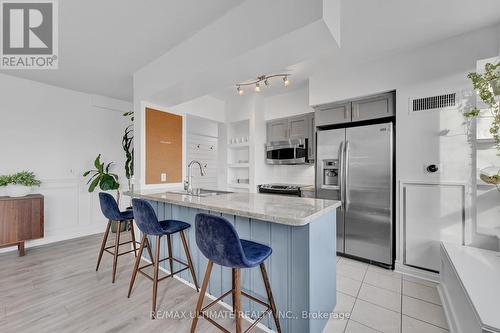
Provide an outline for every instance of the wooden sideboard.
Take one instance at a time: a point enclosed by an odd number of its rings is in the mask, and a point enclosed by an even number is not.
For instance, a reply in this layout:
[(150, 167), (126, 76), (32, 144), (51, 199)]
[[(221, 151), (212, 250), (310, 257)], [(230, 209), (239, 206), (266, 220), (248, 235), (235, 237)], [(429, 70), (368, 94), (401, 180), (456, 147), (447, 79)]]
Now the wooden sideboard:
[(37, 194), (21, 197), (0, 197), (0, 247), (18, 245), (19, 256), (24, 256), (24, 249), (25, 241), (44, 237), (44, 199), (43, 195)]

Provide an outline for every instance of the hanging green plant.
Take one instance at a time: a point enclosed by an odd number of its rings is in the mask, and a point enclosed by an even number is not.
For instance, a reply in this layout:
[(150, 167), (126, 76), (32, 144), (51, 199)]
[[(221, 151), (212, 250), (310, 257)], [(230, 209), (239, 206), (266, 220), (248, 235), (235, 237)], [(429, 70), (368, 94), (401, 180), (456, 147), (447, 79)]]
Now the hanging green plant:
[[(493, 137), (496, 143), (497, 149), (500, 149), (500, 136), (499, 132), (500, 126), (500, 104), (497, 99), (500, 94), (500, 61), (496, 64), (486, 63), (484, 73), (469, 73), (468, 77), (472, 82), (474, 88), (483, 102), (489, 107), (493, 116), (493, 120), (489, 130)], [(464, 113), (464, 116), (470, 118), (479, 116), (480, 111), (477, 107), (472, 110)]]

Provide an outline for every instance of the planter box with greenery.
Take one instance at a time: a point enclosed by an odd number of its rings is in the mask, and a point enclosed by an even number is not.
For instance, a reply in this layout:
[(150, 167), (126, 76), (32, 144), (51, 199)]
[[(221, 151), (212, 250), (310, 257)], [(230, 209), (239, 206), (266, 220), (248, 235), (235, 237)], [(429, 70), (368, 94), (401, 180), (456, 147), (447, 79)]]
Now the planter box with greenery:
[(11, 197), (22, 197), (27, 195), (31, 193), (33, 188), (41, 185), (41, 181), (37, 179), (34, 173), (30, 171), (23, 171), (10, 175), (0, 175), (0, 187), (6, 187), (6, 194)]

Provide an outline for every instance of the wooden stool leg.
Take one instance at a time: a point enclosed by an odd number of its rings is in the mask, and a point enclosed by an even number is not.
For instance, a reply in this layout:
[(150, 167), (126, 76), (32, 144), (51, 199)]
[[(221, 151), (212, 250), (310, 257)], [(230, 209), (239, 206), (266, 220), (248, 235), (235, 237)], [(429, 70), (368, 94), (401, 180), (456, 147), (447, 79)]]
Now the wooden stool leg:
[(199, 288), (194, 269), (190, 253), (189, 249), (184, 233), (184, 231), (181, 231), (180, 234), (184, 249), (191, 273), (194, 284), (196, 288), (197, 292), (199, 292)]
[(141, 242), (138, 255), (135, 262), (134, 268), (129, 286), (128, 295), (127, 297), (130, 298), (131, 294), (135, 281), (140, 264), (141, 259), (144, 248), (146, 241), (147, 236), (145, 235), (144, 235)]
[(232, 268), (232, 300), (233, 310), (232, 308), (233, 315), (235, 312), (235, 277), (236, 269), (234, 268)]
[(235, 269), (234, 270), (234, 282), (233, 280), (234, 287), (233, 291), (234, 303), (234, 307), (236, 326), (236, 333), (241, 333), (242, 331), (242, 326), (241, 305), (241, 294), (240, 275), (241, 273), (239, 268)]
[(129, 222), (130, 226), (130, 230), (132, 243), (134, 250), (134, 254), (136, 258), (137, 256), (137, 249), (136, 244), (135, 233), (134, 229), (133, 220), (130, 220)]
[(193, 333), (195, 332), (197, 324), (201, 311), (202, 308), (205, 295), (208, 285), (213, 265), (213, 262), (209, 260), (207, 266), (205, 273), (204, 279), (202, 283), (202, 285), (199, 296), (195, 311), (195, 315), (193, 319), (190, 332)]
[(115, 281), (117, 265), (120, 237), (121, 221), (116, 221), (117, 223), (116, 235), (115, 242), (115, 246), (113, 264), (113, 270), (112, 283), (116, 282)]
[(173, 256), (171, 240), (171, 235), (169, 234), (167, 234), (167, 238), (168, 252), (169, 261), (170, 273), (172, 276), (173, 277), (174, 270), (173, 269)]
[(152, 312), (152, 318), (155, 319), (156, 317), (155, 312), (156, 314), (157, 293), (158, 282), (159, 268), (160, 246), (161, 236), (157, 235), (159, 236), (156, 236), (156, 241), (154, 266), (153, 287), (153, 291)]
[(154, 264), (154, 258), (152, 252), (151, 245), (149, 241), (149, 239), (146, 235), (146, 240), (145, 245), (147, 249), (148, 253), (148, 254), (150, 258), (151, 263)]
[(106, 245), (109, 233), (111, 226), (111, 220), (109, 220), (107, 225), (106, 230), (104, 234), (101, 246), (96, 267), (96, 271), (98, 271), (99, 267)]
[(269, 280), (269, 279), (264, 263), (261, 263), (260, 266), (261, 271), (265, 287), (270, 305), (271, 309), (274, 319), (277, 330), (277, 333), (281, 333), (280, 323), (279, 322), (279, 318), (276, 307)]
[(18, 244), (18, 255), (21, 257), (25, 255), (25, 241), (20, 241)]

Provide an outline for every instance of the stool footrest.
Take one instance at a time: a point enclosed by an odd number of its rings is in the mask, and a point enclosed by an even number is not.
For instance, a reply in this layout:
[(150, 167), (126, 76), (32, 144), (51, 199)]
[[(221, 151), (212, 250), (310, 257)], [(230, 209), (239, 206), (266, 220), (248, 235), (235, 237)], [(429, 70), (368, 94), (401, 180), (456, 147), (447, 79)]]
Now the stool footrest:
[[(188, 269), (189, 269), (189, 265), (186, 263), (174, 257), (167, 257), (157, 261), (160, 263), (170, 259), (179, 263), (185, 266), (185, 267), (173, 272), (166, 276), (158, 279), (158, 282), (168, 278), (172, 277), (177, 274)], [(152, 281), (153, 281), (153, 278), (146, 273), (142, 271), (142, 269), (153, 266), (153, 262), (138, 268), (137, 271)]]
[[(126, 241), (128, 242), (119, 243), (119, 246), (126, 245), (124, 244), (134, 243), (134, 241)], [(112, 246), (105, 247), (105, 251), (107, 249), (113, 248), (116, 246), (114, 245), (110, 245)], [(139, 242), (135, 242), (135, 243), (140, 245), (140, 243)]]
[[(130, 253), (135, 252), (135, 250), (133, 249), (125, 252), (119, 253), (118, 252), (118, 256), (124, 255)], [(114, 252), (109, 250), (110, 249), (107, 249), (103, 250), (112, 255), (114, 255)]]
[[(226, 333), (231, 333), (231, 332), (218, 323), (209, 316), (206, 312), (209, 308), (213, 306), (225, 297), (231, 294), (233, 290), (229, 290), (218, 298), (210, 303), (208, 305), (201, 309), (199, 314), (214, 325), (220, 330)], [(266, 308), (265, 309), (258, 318), (254, 320), (252, 324), (243, 332), (245, 333), (250, 332), (264, 317), (266, 315), (271, 311), (271, 305), (241, 290), (241, 294), (249, 299), (262, 305)]]

